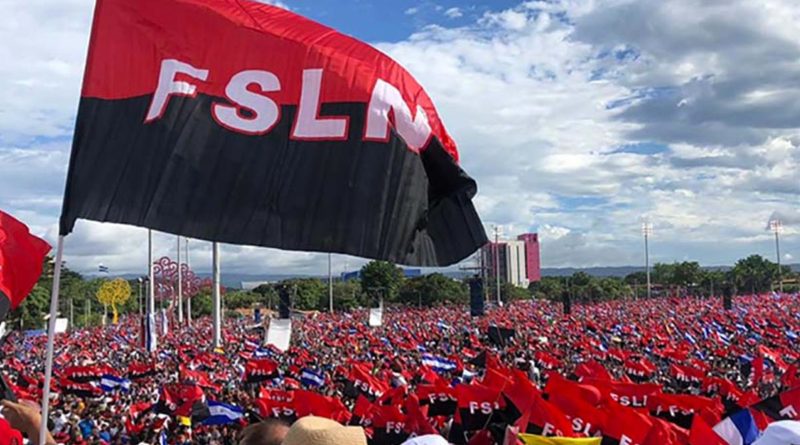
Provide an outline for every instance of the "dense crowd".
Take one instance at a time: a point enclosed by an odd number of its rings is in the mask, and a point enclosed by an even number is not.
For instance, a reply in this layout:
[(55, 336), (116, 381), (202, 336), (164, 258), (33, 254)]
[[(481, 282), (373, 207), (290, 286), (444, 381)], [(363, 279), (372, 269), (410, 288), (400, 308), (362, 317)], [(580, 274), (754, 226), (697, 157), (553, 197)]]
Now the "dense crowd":
[[(639, 435), (638, 444), (684, 444), (735, 411), (748, 406), (762, 406), (760, 423), (777, 419), (766, 403), (777, 397), (785, 406), (796, 383), (800, 306), (795, 295), (737, 296), (733, 310), (725, 310), (718, 299), (683, 298), (612, 302), (573, 306), (571, 315), (563, 315), (561, 305), (546, 301), (520, 302), (489, 309), (484, 317), (470, 317), (466, 307), (390, 308), (384, 311), (382, 327), (368, 327), (367, 312), (304, 314), (293, 319), (292, 347), (284, 352), (264, 343), (264, 327), (248, 319), (228, 319), (223, 330), (223, 348), (211, 349), (211, 321), (203, 318), (160, 334), (157, 354), (147, 354), (141, 347), (139, 318), (124, 316), (119, 324), (75, 331), (57, 336), (50, 429), (57, 442), (75, 444), (120, 444), (161, 443), (236, 444), (243, 426), (273, 417), (290, 422), (309, 414), (364, 426), (373, 445), (395, 445), (413, 435), (441, 434), (452, 443), (500, 443), (508, 425), (539, 434), (581, 437), (601, 435), (619, 444), (622, 434)], [(18, 398), (40, 402), (45, 338), (14, 331), (3, 341), (3, 375)]]

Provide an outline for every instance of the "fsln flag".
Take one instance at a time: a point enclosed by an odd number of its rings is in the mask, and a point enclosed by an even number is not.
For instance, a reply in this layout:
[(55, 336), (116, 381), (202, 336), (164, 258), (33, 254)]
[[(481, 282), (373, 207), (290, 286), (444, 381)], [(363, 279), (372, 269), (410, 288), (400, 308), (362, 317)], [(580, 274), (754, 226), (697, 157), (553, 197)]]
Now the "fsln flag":
[(326, 380), (322, 372), (318, 372), (307, 368), (302, 370), (300, 379), (301, 383), (307, 386), (312, 387), (320, 387), (324, 385)]
[(118, 377), (113, 375), (106, 374), (101, 377), (100, 384), (101, 388), (106, 392), (111, 392), (117, 390), (121, 390), (127, 393), (130, 389), (131, 381), (125, 378)]
[[(97, 0), (60, 224), (60, 234), (69, 234), (78, 218), (131, 224), (205, 240), (297, 250), (338, 252), (420, 266), (444, 266), (460, 261), (488, 241), (472, 201), (478, 186), (459, 166), (459, 153), (427, 93), (403, 67), (373, 47), (284, 9), (249, 0)], [(197, 35), (215, 35), (214, 39), (198, 39)]]
[(51, 247), (47, 242), (31, 234), (27, 226), (10, 215), (0, 210), (0, 320), (4, 319), (8, 311), (15, 308), (28, 296), (42, 273), (43, 261)]

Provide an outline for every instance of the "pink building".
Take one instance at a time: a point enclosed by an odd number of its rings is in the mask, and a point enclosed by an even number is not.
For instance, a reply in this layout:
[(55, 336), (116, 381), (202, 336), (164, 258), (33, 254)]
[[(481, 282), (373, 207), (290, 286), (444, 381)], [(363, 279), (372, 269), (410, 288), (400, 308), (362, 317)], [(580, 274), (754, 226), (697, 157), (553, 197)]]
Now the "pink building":
[(534, 233), (527, 233), (518, 236), (518, 240), (523, 241), (525, 245), (526, 275), (529, 282), (536, 282), (541, 280), (540, 257), (540, 249), (538, 237), (538, 234)]

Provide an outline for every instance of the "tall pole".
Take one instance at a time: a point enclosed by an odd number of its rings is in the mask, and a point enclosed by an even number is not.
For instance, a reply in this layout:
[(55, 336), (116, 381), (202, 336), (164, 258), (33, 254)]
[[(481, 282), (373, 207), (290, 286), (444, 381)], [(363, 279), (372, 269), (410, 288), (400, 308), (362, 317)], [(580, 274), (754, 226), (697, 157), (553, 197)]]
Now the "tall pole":
[(148, 282), (147, 313), (147, 330), (146, 335), (151, 337), (149, 342), (145, 345), (148, 352), (154, 352), (157, 348), (157, 330), (155, 327), (155, 277), (154, 260), (153, 247), (152, 230), (148, 228), (148, 272), (149, 278)]
[(332, 315), (334, 311), (333, 298), (333, 289), (332, 266), (332, 254), (328, 252), (328, 281), (329, 303), (329, 311)]
[(140, 318), (141, 320), (142, 312), (142, 289), (143, 279), (140, 275), (140, 277), (138, 277), (138, 282), (139, 286), (138, 289), (138, 293), (137, 304)]
[(494, 249), (495, 250), (494, 254), (496, 277), (496, 292), (497, 302), (498, 306), (502, 304), (501, 299), (500, 274), (500, 264), (499, 260), (500, 256), (499, 236), (501, 228), (495, 224), (494, 229), (494, 234), (495, 238)]
[(178, 321), (179, 325), (183, 325), (183, 309), (182, 286), (181, 259), (181, 251), (180, 234), (175, 238), (177, 238), (177, 253), (178, 275)]
[[(185, 237), (185, 260), (187, 267), (187, 274), (190, 269), (189, 260), (189, 244), (188, 246), (189, 239)], [(192, 320), (191, 303), (191, 297), (187, 299), (187, 320), (190, 324)]]
[(647, 288), (647, 298), (650, 299), (652, 295), (651, 292), (651, 278), (649, 256), (649, 237), (652, 233), (652, 224), (646, 221), (642, 225), (642, 229), (644, 237), (645, 251), (646, 282)]
[(69, 303), (69, 329), (71, 333), (74, 329), (74, 311), (73, 298), (74, 297), (70, 296)]
[(48, 324), (48, 332), (46, 345), (45, 378), (41, 403), (41, 422), (38, 441), (39, 444), (45, 444), (48, 431), (48, 415), (52, 373), (54, 349), (55, 329), (57, 315), (60, 279), (62, 262), (64, 236), (59, 236), (57, 244), (53, 276), (53, 281), (50, 304), (50, 310)]
[(776, 254), (777, 265), (778, 269), (779, 291), (783, 294), (783, 287), (781, 265), (780, 251), (779, 238), (779, 234), (782, 228), (782, 224), (780, 220), (774, 220), (770, 222), (770, 226), (774, 233), (775, 238)]
[(220, 263), (219, 246), (217, 242), (213, 242), (212, 248), (213, 276), (213, 291), (212, 295), (213, 305), (213, 347), (217, 348), (221, 347), (221, 312), (220, 289)]

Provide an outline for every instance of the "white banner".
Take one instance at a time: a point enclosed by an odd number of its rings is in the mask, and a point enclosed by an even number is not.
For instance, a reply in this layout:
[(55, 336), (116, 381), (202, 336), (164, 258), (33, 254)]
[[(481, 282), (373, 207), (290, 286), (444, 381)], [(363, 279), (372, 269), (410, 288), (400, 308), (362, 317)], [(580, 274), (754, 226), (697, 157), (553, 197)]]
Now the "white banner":
[(281, 351), (284, 352), (288, 350), (290, 346), (292, 327), (291, 319), (272, 319), (270, 321), (266, 336), (266, 343), (272, 345)]
[(368, 323), (370, 327), (378, 327), (382, 325), (382, 317), (383, 307), (377, 308), (371, 308), (369, 312), (369, 319)]
[(68, 319), (66, 318), (57, 318), (56, 320), (55, 329), (55, 333), (57, 334), (64, 333), (67, 331), (68, 327)]

